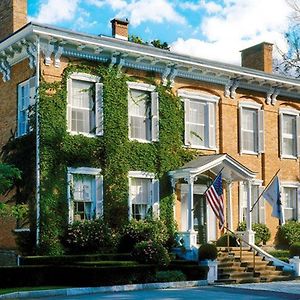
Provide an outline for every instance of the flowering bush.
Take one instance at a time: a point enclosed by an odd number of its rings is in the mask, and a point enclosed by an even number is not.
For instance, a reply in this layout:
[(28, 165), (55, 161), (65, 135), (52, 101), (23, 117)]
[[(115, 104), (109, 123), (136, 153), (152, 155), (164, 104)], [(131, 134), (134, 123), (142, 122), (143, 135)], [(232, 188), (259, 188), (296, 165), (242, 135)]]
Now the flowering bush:
[(119, 248), (119, 252), (131, 252), (136, 244), (142, 241), (149, 241), (158, 242), (164, 246), (169, 238), (168, 232), (166, 227), (162, 221), (158, 220), (142, 220), (136, 221), (138, 220), (133, 219), (124, 227), (121, 233)]
[(81, 222), (75, 222), (69, 226), (65, 237), (63, 242), (68, 250), (72, 253), (89, 253), (102, 252), (106, 248), (110, 248), (114, 246), (113, 243), (115, 236), (110, 229), (102, 220), (98, 219), (96, 220), (87, 221)]
[(136, 244), (132, 252), (132, 255), (135, 260), (141, 263), (154, 264), (156, 264), (160, 266), (167, 266), (170, 262), (170, 258), (166, 248), (158, 242), (149, 240), (150, 241), (143, 241)]

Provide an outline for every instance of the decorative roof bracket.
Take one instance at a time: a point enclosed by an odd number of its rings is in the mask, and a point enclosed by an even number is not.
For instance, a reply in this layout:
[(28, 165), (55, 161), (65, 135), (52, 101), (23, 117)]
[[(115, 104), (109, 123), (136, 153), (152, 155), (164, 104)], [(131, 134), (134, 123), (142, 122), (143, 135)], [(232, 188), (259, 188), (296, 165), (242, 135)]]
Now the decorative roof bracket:
[(239, 85), (239, 80), (237, 78), (233, 78), (235, 79), (231, 79), (225, 86), (225, 90), (224, 93), (225, 97), (235, 99), (236, 95), (236, 89), (237, 89)]
[(110, 59), (109, 69), (111, 69), (117, 62), (118, 55), (121, 53), (117, 52), (113, 52), (111, 55), (111, 61)]
[(59, 66), (60, 68), (60, 58), (63, 52), (63, 47), (58, 45), (55, 50), (54, 62), (54, 66), (58, 68)]
[(44, 54), (45, 58), (45, 65), (49, 66), (50, 65), (52, 61), (51, 56), (53, 54), (54, 50), (54, 45), (49, 43), (46, 44), (42, 43), (41, 45), (41, 49)]
[(266, 102), (268, 105), (272, 104), (270, 105), (275, 105), (275, 104), (277, 100), (277, 96), (279, 95), (280, 91), (281, 90), (277, 87), (272, 87), (267, 93), (266, 98)]
[(35, 68), (36, 66), (36, 58), (37, 60), (36, 55), (37, 48), (35, 44), (36, 43), (30, 42), (32, 41), (27, 41), (26, 45), (26, 49), (27, 53), (29, 56), (29, 65), (31, 69)]
[(163, 86), (166, 86), (168, 83), (168, 78), (171, 73), (172, 69), (170, 66), (166, 66), (166, 67), (163, 73), (162, 74), (162, 82)]
[(0, 62), (0, 71), (3, 75), (3, 81), (5, 82), (9, 80), (10, 80), (10, 75), (11, 73), (10, 66), (7, 60), (5, 59), (1, 59)]
[(177, 68), (175, 67), (177, 66), (173, 66), (171, 71), (170, 74), (169, 78), (170, 86), (173, 87), (175, 83), (175, 77), (177, 76), (178, 72)]

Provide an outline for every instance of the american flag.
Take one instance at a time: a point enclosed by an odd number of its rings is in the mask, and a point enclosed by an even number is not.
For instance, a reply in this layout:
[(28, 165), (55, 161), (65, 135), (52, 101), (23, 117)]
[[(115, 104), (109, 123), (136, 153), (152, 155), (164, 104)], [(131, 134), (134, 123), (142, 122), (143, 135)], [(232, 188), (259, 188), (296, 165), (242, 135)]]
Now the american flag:
[(222, 229), (224, 225), (225, 221), (224, 216), (224, 209), (223, 196), (222, 179), (222, 175), (220, 172), (211, 185), (207, 190), (205, 194), (207, 200), (219, 221), (219, 228)]

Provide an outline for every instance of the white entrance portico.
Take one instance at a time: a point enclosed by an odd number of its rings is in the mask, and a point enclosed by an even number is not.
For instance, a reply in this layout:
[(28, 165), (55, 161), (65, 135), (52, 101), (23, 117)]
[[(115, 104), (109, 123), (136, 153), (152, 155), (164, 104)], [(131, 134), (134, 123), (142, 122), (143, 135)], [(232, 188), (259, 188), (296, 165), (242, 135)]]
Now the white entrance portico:
[(177, 195), (180, 199), (181, 207), (178, 215), (180, 219), (178, 223), (180, 224), (179, 233), (186, 249), (198, 248), (199, 244), (217, 239), (217, 220), (210, 207), (207, 203), (203, 195), (207, 188), (218, 173), (222, 171), (224, 198), (226, 210), (225, 215), (226, 224), (230, 230), (233, 230), (232, 205), (232, 183), (242, 181), (246, 184), (247, 188), (247, 219), (246, 217), (247, 229), (245, 235), (245, 239), (250, 243), (254, 243), (254, 232), (252, 231), (251, 208), (251, 183), (256, 174), (240, 163), (228, 154), (217, 154), (213, 155), (203, 155), (189, 162), (179, 169), (169, 172), (171, 177), (172, 183)]

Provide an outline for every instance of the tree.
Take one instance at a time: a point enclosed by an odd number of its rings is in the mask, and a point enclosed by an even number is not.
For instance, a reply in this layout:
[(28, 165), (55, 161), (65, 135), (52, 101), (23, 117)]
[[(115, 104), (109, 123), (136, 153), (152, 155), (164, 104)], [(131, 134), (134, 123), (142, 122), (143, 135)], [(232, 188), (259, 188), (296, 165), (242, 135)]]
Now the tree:
[(286, 53), (279, 50), (282, 59), (276, 64), (275, 70), (279, 73), (284, 75), (288, 75), (296, 78), (300, 78), (300, 0), (286, 0), (288, 5), (292, 8), (293, 13), (291, 15), (291, 24), (288, 31), (285, 35), (286, 41), (288, 46), (288, 50)]
[(170, 51), (170, 46), (165, 42), (161, 42), (160, 40), (156, 39), (151, 41), (150, 43), (148, 42), (143, 41), (143, 39), (141, 37), (133, 35), (130, 35), (129, 37), (129, 41), (132, 42), (139, 44), (145, 45), (149, 45), (150, 44), (155, 47), (158, 48)]

